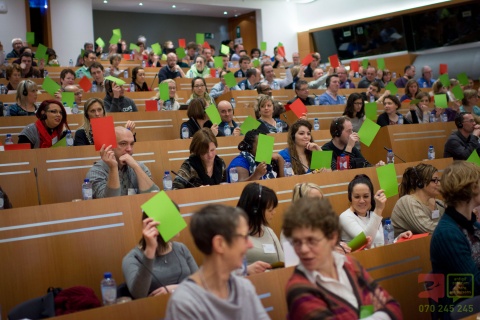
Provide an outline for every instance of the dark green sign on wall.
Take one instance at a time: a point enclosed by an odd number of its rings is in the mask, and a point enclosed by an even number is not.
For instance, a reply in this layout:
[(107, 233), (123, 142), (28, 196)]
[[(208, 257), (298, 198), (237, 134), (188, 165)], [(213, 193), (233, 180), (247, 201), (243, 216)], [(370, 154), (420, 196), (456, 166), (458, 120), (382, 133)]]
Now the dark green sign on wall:
[(205, 39), (214, 39), (214, 34), (212, 33), (205, 33)]

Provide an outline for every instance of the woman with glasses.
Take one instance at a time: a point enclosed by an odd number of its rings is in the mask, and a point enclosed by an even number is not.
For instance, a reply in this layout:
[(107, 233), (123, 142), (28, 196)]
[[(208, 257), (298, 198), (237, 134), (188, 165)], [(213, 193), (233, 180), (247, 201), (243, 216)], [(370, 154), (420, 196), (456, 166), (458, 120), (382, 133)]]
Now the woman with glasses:
[(445, 205), (441, 200), (437, 200), (441, 187), (440, 180), (440, 174), (436, 168), (428, 164), (421, 163), (413, 167), (409, 167), (405, 170), (400, 187), (399, 198), (393, 210), (391, 219), (394, 230), (396, 236), (406, 231), (411, 230), (414, 234), (429, 233), (433, 232), (445, 210)]
[[(338, 217), (327, 200), (304, 197), (297, 201), (286, 210), (283, 221), (283, 228), (285, 235), (289, 239), (300, 261), (299, 265), (295, 269), (286, 286), (286, 295), (289, 319), (359, 319), (359, 309), (365, 306), (373, 306), (371, 317), (377, 319), (402, 319), (402, 314), (400, 306), (385, 290), (376, 283), (358, 261), (350, 255), (343, 255), (335, 251), (341, 231)], [(381, 203), (383, 195), (377, 193), (376, 197)]]
[(192, 79), (191, 88), (192, 86), (192, 93), (190, 97), (185, 104), (189, 104), (191, 100), (195, 99), (196, 98), (200, 98), (204, 100), (206, 105), (206, 106), (210, 106), (211, 104), (215, 105), (215, 101), (214, 100), (208, 93), (208, 91), (205, 79), (201, 77), (196, 77)]
[(37, 122), (28, 125), (23, 129), (19, 136), (18, 143), (30, 143), (31, 148), (49, 148), (63, 138), (70, 129), (67, 122), (67, 114), (62, 104), (56, 100), (44, 100), (36, 112)]
[(37, 106), (36, 104), (38, 87), (37, 87), (36, 83), (30, 80), (22, 80), (18, 85), (16, 89), (16, 104), (10, 105), (9, 108), (10, 116), (20, 116), (35, 115), (37, 110)]

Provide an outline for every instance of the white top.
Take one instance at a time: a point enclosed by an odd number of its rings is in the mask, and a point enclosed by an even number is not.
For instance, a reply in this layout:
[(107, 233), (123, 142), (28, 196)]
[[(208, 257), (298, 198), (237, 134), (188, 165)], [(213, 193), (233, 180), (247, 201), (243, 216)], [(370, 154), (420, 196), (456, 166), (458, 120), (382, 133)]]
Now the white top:
[(249, 237), (252, 242), (253, 247), (248, 250), (246, 255), (248, 265), (257, 261), (262, 261), (271, 264), (280, 261), (284, 262), (284, 253), (281, 245), (276, 235), (272, 229), (264, 226), (263, 229), (263, 233), (262, 237)]
[(357, 216), (353, 211), (349, 208), (340, 215), (339, 219), (342, 230), (342, 234), (341, 239), (343, 241), (348, 242), (354, 238), (363, 231), (366, 236), (372, 237), (372, 247), (384, 245), (384, 238), (382, 226), (382, 217), (377, 215), (373, 212), (368, 212), (366, 217)]

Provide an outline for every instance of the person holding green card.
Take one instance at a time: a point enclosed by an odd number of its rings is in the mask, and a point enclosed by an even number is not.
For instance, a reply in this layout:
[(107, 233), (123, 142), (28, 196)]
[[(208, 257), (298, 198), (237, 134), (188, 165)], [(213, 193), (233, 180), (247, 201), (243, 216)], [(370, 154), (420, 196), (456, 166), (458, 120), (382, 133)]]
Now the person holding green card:
[(186, 73), (186, 77), (189, 78), (197, 78), (195, 77), (207, 78), (211, 77), (210, 72), (210, 67), (209, 69), (206, 65), (206, 61), (207, 62), (205, 57), (201, 55), (198, 55), (195, 59), (195, 63), (191, 66), (190, 70)]
[(20, 58), (20, 66), (22, 69), (22, 78), (44, 78), (44, 68), (45, 62), (44, 58), (39, 60), (38, 68), (34, 67), (33, 64), (33, 56), (32, 54), (28, 52), (23, 52)]
[(200, 98), (204, 100), (206, 106), (208, 106), (212, 104), (215, 105), (215, 101), (214, 100), (208, 93), (207, 85), (205, 79), (201, 77), (196, 77), (192, 79), (191, 88), (192, 86), (192, 93), (190, 97), (185, 104), (189, 104), (193, 99)]
[(480, 125), (476, 124), (472, 114), (468, 112), (460, 112), (455, 119), (455, 124), (458, 130), (452, 133), (448, 138), (445, 144), (443, 157), (447, 158), (451, 157), (455, 160), (467, 160), (474, 151), (480, 152), (480, 145), (478, 141), (480, 134)]
[(477, 91), (473, 89), (468, 89), (463, 92), (464, 96), (462, 100), (462, 106), (460, 106), (460, 112), (469, 112), (473, 115), (474, 119), (477, 124), (480, 124), (480, 109), (478, 106), (478, 102), (479, 100)]
[(206, 112), (205, 113), (206, 106), (205, 101), (200, 98), (196, 98), (189, 101), (187, 112), (188, 121), (182, 123), (180, 127), (180, 138), (184, 139), (191, 138), (195, 135), (194, 134), (203, 128), (210, 128), (215, 137), (219, 134), (218, 124), (214, 124), (210, 121)]
[[(414, 98), (419, 101), (415, 104), (410, 104), (410, 111), (406, 114), (405, 118), (412, 123), (430, 123), (430, 111), (429, 107), (430, 97), (428, 93), (420, 91)], [(434, 112), (435, 118), (437, 118), (436, 112)], [(436, 110), (441, 110), (440, 108)]]
[[(384, 98), (383, 103), (385, 112), (379, 115), (377, 119), (377, 124), (383, 127), (389, 125), (406, 124), (410, 124), (412, 123), (397, 111), (401, 108), (401, 103), (397, 97), (393, 95), (389, 95)], [(402, 118), (403, 122), (399, 121), (400, 117)]]
[(230, 90), (241, 90), (239, 86), (235, 84), (235, 86), (230, 88), (227, 84), (224, 77), (227, 74), (231, 73), (230, 69), (226, 71), (222, 69), (219, 73), (220, 82), (214, 85), (211, 90), (210, 92), (210, 96), (214, 99), (215, 99), (221, 96), (222, 94), (230, 92)]

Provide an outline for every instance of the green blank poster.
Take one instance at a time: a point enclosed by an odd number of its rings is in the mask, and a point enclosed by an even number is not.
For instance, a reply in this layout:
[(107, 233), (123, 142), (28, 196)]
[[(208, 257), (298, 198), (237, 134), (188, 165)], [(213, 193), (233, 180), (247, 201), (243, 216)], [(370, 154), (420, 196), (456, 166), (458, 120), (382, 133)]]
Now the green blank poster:
[(377, 61), (377, 68), (383, 70), (385, 69), (385, 62), (384, 58), (378, 58)]
[(312, 152), (312, 156), (311, 160), (310, 169), (314, 170), (317, 169), (321, 169), (323, 168), (330, 169), (332, 160), (333, 151), (320, 151), (316, 150)]
[(367, 118), (373, 121), (376, 121), (377, 119), (377, 103), (375, 102), (368, 102), (370, 103), (365, 103), (365, 114)]
[(395, 165), (391, 163), (384, 166), (377, 167), (376, 169), (379, 182), (380, 188), (384, 190), (387, 198), (389, 198), (398, 194), (398, 187), (397, 176), (395, 168)]
[(369, 62), (369, 60), (367, 59), (363, 59), (362, 61), (362, 65), (365, 70), (368, 66)]
[(222, 44), (221, 46), (221, 50), (220, 50), (222, 54), (224, 54), (228, 56), (230, 53), (230, 48), (227, 46)]
[(97, 37), (96, 43), (98, 46), (103, 48), (105, 47), (105, 43), (101, 37), (99, 37), (98, 39)]
[(440, 81), (444, 87), (450, 87), (450, 82), (449, 77), (447, 73), (443, 74), (439, 77), (439, 79)]
[(205, 41), (205, 34), (203, 33), (196, 33), (196, 43), (200, 45), (203, 45)]
[(254, 118), (250, 116), (248, 116), (244, 121), (240, 127), (241, 131), (241, 132), (244, 136), (247, 132), (258, 128), (261, 124), (259, 121)]
[(434, 103), (436, 107), (441, 108), (448, 108), (447, 95), (445, 94), (438, 94), (434, 96)]
[(213, 105), (211, 105), (205, 109), (205, 111), (207, 114), (210, 120), (213, 124), (217, 124), (217, 125), (221, 123), (221, 117), (216, 106), (212, 104)]
[(35, 42), (35, 33), (33, 32), (27, 32), (26, 35), (26, 42), (31, 45), (33, 45)]
[(176, 47), (176, 52), (178, 59), (183, 59), (186, 55), (184, 49), (185, 48), (179, 47), (177, 49)]
[(42, 44), (39, 44), (35, 53), (35, 58), (39, 60), (44, 58), (47, 63), (48, 58), (47, 54), (46, 56), (47, 47)]
[(461, 85), (468, 85), (469, 83), (468, 77), (466, 73), (464, 72), (459, 74), (458, 73), (457, 78), (458, 80)]
[(75, 97), (74, 92), (62, 92), (62, 103), (65, 102), (69, 107), (73, 107), (73, 104), (75, 100)]
[(223, 75), (223, 77), (227, 86), (230, 88), (231, 88), (235, 87), (237, 83), (236, 82), (235, 77), (233, 72), (231, 72)]
[(151, 47), (153, 51), (155, 54), (160, 56), (162, 55), (162, 51), (161, 47), (159, 43), (154, 43), (156, 44), (152, 44)]
[(262, 52), (266, 51), (267, 49), (267, 42), (261, 42), (260, 49)]
[(462, 88), (461, 89), (460, 85), (457, 85), (452, 88), (451, 89), (452, 92), (457, 100), (462, 100), (464, 98), (464, 94)]
[(273, 136), (269, 136), (262, 134), (261, 133), (258, 137), (258, 141), (255, 160), (257, 162), (264, 162), (267, 164), (271, 164), (272, 157), (274, 145), (274, 138)]
[(466, 161), (469, 162), (474, 163), (480, 166), (480, 158), (477, 151), (475, 150), (474, 149), (471, 155), (470, 155)]
[(366, 118), (361, 127), (359, 130), (358, 135), (360, 139), (360, 141), (368, 147), (373, 141), (381, 127), (370, 119)]
[(222, 68), (223, 66), (223, 57), (219, 56), (215, 57), (214, 58), (214, 67), (217, 68)]
[(160, 100), (165, 101), (170, 99), (169, 94), (169, 90), (168, 83), (166, 82), (164, 82), (160, 84), (159, 83)]
[(385, 89), (390, 91), (391, 95), (396, 95), (398, 91), (398, 89), (395, 84), (392, 81), (388, 83), (385, 87)]
[(160, 222), (157, 228), (164, 241), (166, 242), (170, 240), (187, 226), (182, 216), (166, 193), (165, 191), (161, 191), (151, 198), (141, 206), (142, 210), (151, 218), (155, 221)]
[(42, 86), (42, 88), (52, 96), (54, 96), (57, 91), (62, 87), (48, 76), (44, 79)]
[(351, 248), (352, 252), (357, 250), (359, 249), (368, 242), (366, 236), (364, 232), (363, 231), (359, 234), (349, 242), (348, 243), (347, 245)]
[(119, 86), (123, 86), (125, 83), (126, 82), (118, 78), (112, 76), (108, 76), (104, 78), (106, 79), (104, 80), (108, 80), (111, 81), (115, 83)]

